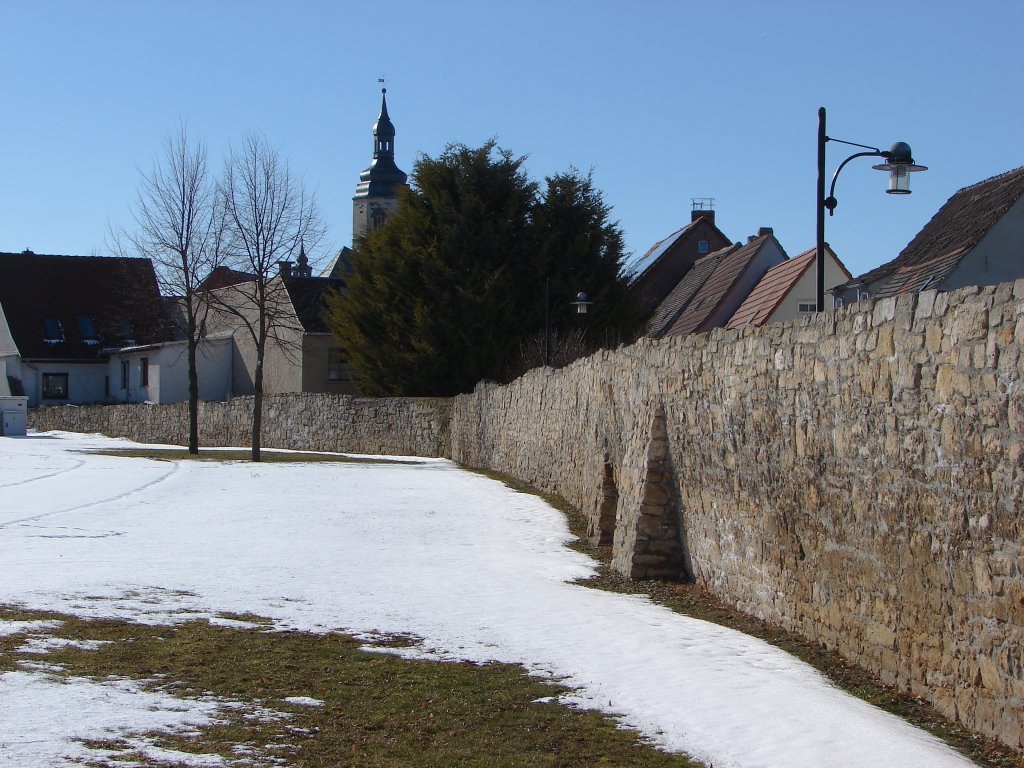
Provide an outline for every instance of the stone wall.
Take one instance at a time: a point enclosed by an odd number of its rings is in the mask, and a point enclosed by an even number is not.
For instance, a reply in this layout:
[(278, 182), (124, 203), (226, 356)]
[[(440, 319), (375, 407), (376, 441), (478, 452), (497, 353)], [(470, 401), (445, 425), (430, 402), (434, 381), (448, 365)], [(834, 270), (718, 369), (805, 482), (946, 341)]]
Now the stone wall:
[(650, 341), (587, 358), (557, 372), (536, 371), (506, 386), (484, 385), (453, 403), (451, 457), (467, 465), (494, 468), (561, 495), (590, 515), (591, 539), (613, 542), (613, 567), (633, 577), (691, 576), (737, 608), (816, 640), (902, 689), (929, 700), (948, 716), (1018, 749), (1024, 744), (1024, 522), (1024, 387), (1024, 281), (991, 288), (902, 296), (767, 327)]
[[(445, 456), (449, 453), (447, 441), (450, 400), (439, 398), (402, 398), (368, 399), (339, 395), (302, 393), (265, 396), (262, 436), (262, 446), (272, 448), (396, 455)], [(36, 409), (29, 414), (29, 427), (41, 430), (57, 429), (129, 438), (136, 441), (186, 445), (188, 425), (187, 403), (169, 405), (64, 406)], [(248, 446), (251, 440), (252, 397), (238, 397), (225, 402), (200, 402), (200, 441), (203, 446)]]
[[(826, 645), (886, 681), (932, 702), (946, 715), (1020, 750), (1024, 744), (1024, 497), (1024, 281), (990, 288), (902, 296), (760, 328), (641, 342), (595, 355), (559, 371), (536, 370), (506, 386), (483, 383), (471, 394), (448, 400), (365, 400), (324, 394), (268, 397), (263, 442), (269, 447), (398, 454), (445, 455), (469, 466), (496, 469), (563, 496), (588, 515), (591, 540), (613, 546), (613, 568), (633, 577), (693, 578), (736, 607)], [(33, 428), (101, 432), (146, 441), (184, 443), (185, 406), (134, 406), (40, 409), (29, 417)], [(206, 445), (246, 445), (250, 399), (202, 405), (202, 435)]]

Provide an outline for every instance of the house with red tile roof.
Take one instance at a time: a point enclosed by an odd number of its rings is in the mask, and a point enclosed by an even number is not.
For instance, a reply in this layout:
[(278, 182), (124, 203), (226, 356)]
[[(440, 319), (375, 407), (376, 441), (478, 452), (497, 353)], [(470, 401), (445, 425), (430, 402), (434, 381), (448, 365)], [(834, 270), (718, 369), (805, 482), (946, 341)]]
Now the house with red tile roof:
[(880, 298), (928, 289), (947, 291), (970, 285), (991, 285), (1024, 277), (1024, 166), (958, 190), (941, 208), (895, 259), (830, 290), (843, 304), (868, 298)]
[[(787, 260), (787, 255), (775, 237), (771, 228), (762, 227), (757, 235), (751, 236), (745, 244), (736, 244), (709, 255), (694, 265), (693, 271), (697, 278), (689, 281), (684, 277), (678, 286), (679, 291), (676, 296), (670, 295), (655, 313), (655, 318), (662, 317), (658, 337), (698, 333), (724, 326), (770, 268)], [(662, 312), (670, 302), (675, 302), (670, 312)]]
[[(796, 257), (785, 261), (769, 269), (726, 324), (726, 328), (738, 328), (787, 321), (806, 314), (813, 314), (816, 310), (816, 249), (812, 248)], [(825, 276), (827, 285), (833, 285), (851, 278), (850, 274), (831, 248), (825, 244)], [(825, 307), (831, 310), (832, 296), (826, 296)]]

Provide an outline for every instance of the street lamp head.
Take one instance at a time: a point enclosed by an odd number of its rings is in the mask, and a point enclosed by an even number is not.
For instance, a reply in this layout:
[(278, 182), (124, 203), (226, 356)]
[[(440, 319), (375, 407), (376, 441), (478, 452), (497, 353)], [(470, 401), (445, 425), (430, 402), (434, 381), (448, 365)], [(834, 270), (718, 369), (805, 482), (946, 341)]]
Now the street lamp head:
[(570, 303), (574, 306), (576, 306), (578, 314), (585, 314), (588, 312), (588, 308), (593, 302), (589, 301), (586, 292), (579, 292), (575, 301)]
[(915, 164), (910, 147), (906, 142), (898, 142), (892, 145), (890, 151), (881, 154), (886, 160), (885, 164), (874, 165), (873, 169), (889, 172), (890, 176), (887, 194), (910, 194), (909, 173), (925, 171), (927, 167)]

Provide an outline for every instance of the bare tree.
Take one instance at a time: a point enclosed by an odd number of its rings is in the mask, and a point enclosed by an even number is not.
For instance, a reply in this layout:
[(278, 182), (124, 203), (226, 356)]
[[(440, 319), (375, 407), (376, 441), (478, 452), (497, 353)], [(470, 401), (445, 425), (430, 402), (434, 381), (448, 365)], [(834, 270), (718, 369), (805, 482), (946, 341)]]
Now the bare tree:
[(186, 127), (183, 123), (176, 133), (165, 139), (163, 149), (149, 174), (142, 173), (136, 200), (132, 210), (135, 227), (132, 231), (118, 229), (112, 233), (114, 250), (123, 254), (130, 250), (152, 261), (163, 295), (176, 302), (171, 318), (187, 342), (189, 396), (189, 452), (198, 454), (198, 380), (196, 360), (207, 305), (204, 293), (199, 290), (201, 280), (217, 266), (219, 235), (215, 188), (208, 175), (207, 155), (204, 143), (190, 141)]
[(217, 309), (234, 314), (255, 348), (255, 368), (253, 378), (252, 461), (260, 461), (264, 373), (267, 346), (295, 321), (283, 279), (276, 278), (280, 264), (293, 261), (303, 247), (315, 247), (325, 233), (314, 196), (306, 191), (301, 179), (293, 175), (288, 162), (259, 135), (249, 135), (240, 148), (230, 151), (219, 194), (223, 223), (223, 255), (232, 268), (249, 273), (253, 279), (216, 292)]

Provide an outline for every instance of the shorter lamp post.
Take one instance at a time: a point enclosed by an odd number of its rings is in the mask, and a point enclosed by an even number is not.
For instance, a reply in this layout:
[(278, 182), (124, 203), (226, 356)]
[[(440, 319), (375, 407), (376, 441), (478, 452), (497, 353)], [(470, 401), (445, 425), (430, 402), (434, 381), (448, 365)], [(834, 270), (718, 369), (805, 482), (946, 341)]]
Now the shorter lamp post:
[[(887, 152), (874, 147), (833, 138), (826, 135), (826, 109), (821, 107), (818, 112), (819, 117), (817, 150), (818, 170), (817, 178), (816, 243), (816, 273), (817, 283), (816, 308), (819, 312), (824, 310), (825, 275), (825, 209), (832, 215), (838, 203), (834, 195), (837, 180), (840, 172), (852, 160), (859, 157), (882, 157), (886, 162), (873, 166), (873, 169), (890, 172), (888, 194), (910, 194), (909, 173), (927, 170), (927, 167), (915, 164), (909, 144), (897, 141)], [(825, 145), (830, 141), (869, 150), (855, 153), (845, 159), (838, 167), (833, 176), (828, 197), (825, 196)]]
[[(544, 363), (545, 367), (550, 366), (550, 278), (546, 278), (545, 283), (545, 330), (544, 353)], [(588, 307), (594, 303), (588, 300), (588, 295), (584, 292), (579, 292), (575, 301), (569, 303), (576, 308), (577, 314), (587, 314)]]

